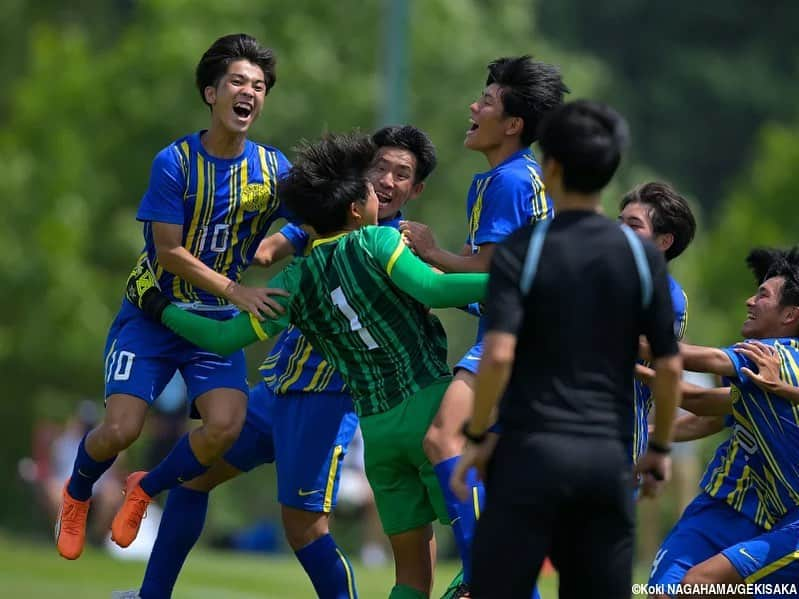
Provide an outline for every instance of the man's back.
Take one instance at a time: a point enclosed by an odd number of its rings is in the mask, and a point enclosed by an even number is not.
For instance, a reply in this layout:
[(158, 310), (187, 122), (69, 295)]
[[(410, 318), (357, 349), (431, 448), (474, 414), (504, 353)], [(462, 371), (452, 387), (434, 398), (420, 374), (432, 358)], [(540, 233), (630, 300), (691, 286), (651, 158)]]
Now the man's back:
[[(516, 360), (500, 413), (506, 431), (545, 431), (629, 439), (632, 429), (633, 370), (638, 348), (638, 336), (653, 331), (652, 323), (658, 319), (667, 319), (666, 330), (670, 330), (673, 317), (663, 259), (652, 245), (641, 245), (655, 287), (650, 304), (646, 309), (641, 275), (630, 242), (616, 223), (593, 212), (573, 211), (557, 216), (545, 235), (538, 267), (529, 292), (518, 304), (524, 308), (519, 324)], [(513, 235), (498, 251), (497, 265), (519, 281), (533, 228), (526, 227)], [(674, 342), (674, 338), (664, 340), (662, 334), (651, 341), (655, 347)]]
[(420, 303), (398, 288), (389, 275), (391, 258), (400, 239), (399, 233), (389, 227), (368, 227), (345, 235), (317, 240), (309, 255), (294, 262), (284, 274), (291, 288), (297, 290), (289, 304), (290, 319), (337, 370), (351, 390), (358, 415), (363, 416), (386, 411), (420, 389), (450, 375), (446, 360), (446, 337), (440, 322)]

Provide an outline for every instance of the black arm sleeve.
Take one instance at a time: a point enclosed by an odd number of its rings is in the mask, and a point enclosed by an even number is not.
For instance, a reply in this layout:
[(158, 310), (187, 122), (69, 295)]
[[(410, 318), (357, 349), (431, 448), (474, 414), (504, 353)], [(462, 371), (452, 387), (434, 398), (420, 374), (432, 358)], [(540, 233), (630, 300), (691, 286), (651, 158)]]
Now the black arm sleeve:
[(679, 351), (674, 330), (674, 315), (665, 260), (661, 252), (648, 242), (644, 244), (652, 277), (653, 293), (650, 305), (644, 312), (643, 323), (643, 333), (647, 338), (651, 347), (652, 357), (656, 358), (674, 355)]
[(523, 306), (524, 300), (520, 288), (520, 280), (522, 268), (529, 242), (531, 228), (526, 228), (510, 236), (496, 246), (491, 263), (484, 313), (486, 317), (487, 331), (493, 331), (517, 334), (523, 315)]

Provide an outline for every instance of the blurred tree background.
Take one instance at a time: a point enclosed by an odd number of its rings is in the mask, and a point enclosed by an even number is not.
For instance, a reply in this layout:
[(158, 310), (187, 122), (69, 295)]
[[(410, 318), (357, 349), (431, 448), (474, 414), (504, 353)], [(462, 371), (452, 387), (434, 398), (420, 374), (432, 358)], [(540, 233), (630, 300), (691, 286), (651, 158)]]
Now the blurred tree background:
[[(385, 64), (390, 0), (295, 0), (291, 3), (194, 0), (83, 0), (76, 2), (6, 0), (0, 8), (0, 72), (5, 86), (0, 98), (0, 229), (5, 249), (0, 255), (4, 317), (0, 323), (0, 369), (5, 391), (0, 414), (7, 425), (0, 465), (5, 473), (15, 472), (19, 458), (31, 452), (31, 429), (39, 418), (65, 418), (80, 397), (103, 397), (103, 341), (122, 294), (125, 278), (141, 246), (141, 226), (133, 219), (156, 152), (175, 138), (207, 125), (208, 114), (194, 86), (194, 68), (203, 51), (220, 35), (244, 30), (276, 49), (279, 79), (251, 136), (283, 149), (290, 156), (295, 141), (329, 130), (370, 129), (383, 123), (390, 85)], [(422, 198), (408, 208), (408, 217), (430, 223), (444, 247), (459, 248), (465, 236), (464, 198), (473, 173), (487, 168), (483, 158), (462, 148), (471, 102), (482, 90), (487, 62), (501, 55), (529, 53), (560, 66), (574, 97), (601, 98), (621, 110), (630, 121), (634, 141), (617, 179), (605, 197), (607, 214), (615, 214), (618, 197), (628, 187), (654, 177), (672, 182), (693, 201), (701, 226), (695, 245), (674, 266), (690, 297), (689, 337), (698, 343), (719, 344), (736, 341), (752, 279), (741, 261), (752, 244), (790, 244), (797, 241), (791, 205), (799, 180), (799, 114), (799, 42), (793, 33), (799, 5), (788, 0), (653, 4), (629, 0), (540, 2), (535, 0), (409, 0), (406, 45), (407, 94), (400, 105), (408, 121), (429, 132), (439, 151), (439, 166)], [(0, 527), (31, 528), (26, 487), (9, 475), (1, 483), (5, 498)], [(453, 359), (470, 343), (475, 324), (465, 315), (444, 313)], [(273, 489), (264, 484), (235, 510), (251, 511), (273, 503)], [(264, 345), (249, 352), (253, 370), (267, 349)], [(264, 280), (264, 272), (252, 272), (250, 280)]]

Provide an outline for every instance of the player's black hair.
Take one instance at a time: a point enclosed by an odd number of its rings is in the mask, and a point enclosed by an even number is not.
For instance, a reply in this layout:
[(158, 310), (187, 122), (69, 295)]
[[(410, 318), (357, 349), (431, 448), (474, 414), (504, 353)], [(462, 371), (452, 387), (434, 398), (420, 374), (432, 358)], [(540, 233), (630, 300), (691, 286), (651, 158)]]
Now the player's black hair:
[(414, 183), (419, 183), (425, 180), (437, 165), (436, 149), (428, 135), (418, 128), (408, 125), (402, 126), (394, 125), (384, 127), (373, 134), (372, 139), (377, 148), (386, 147), (396, 147), (404, 149), (412, 153), (416, 159), (416, 165)]
[(273, 50), (262, 45), (252, 36), (242, 33), (226, 35), (217, 39), (203, 55), (196, 68), (195, 78), (197, 87), (203, 100), (207, 104), (204, 91), (207, 86), (216, 87), (221, 79), (225, 75), (230, 64), (238, 60), (247, 60), (261, 68), (264, 74), (265, 86), (267, 95), (276, 82), (276, 60)]
[(568, 191), (590, 194), (599, 192), (611, 179), (621, 161), (621, 153), (628, 140), (628, 128), (625, 120), (616, 112), (606, 105), (586, 100), (578, 100), (554, 109), (543, 118), (539, 130), (539, 143), (545, 160), (554, 159), (563, 167), (563, 187)]
[(665, 251), (665, 259), (669, 261), (679, 256), (693, 240), (696, 229), (696, 221), (687, 200), (666, 182), (648, 182), (634, 188), (625, 194), (620, 203), (620, 212), (631, 203), (643, 204), (646, 208), (655, 234), (672, 234), (674, 243)]
[(780, 306), (799, 306), (799, 245), (789, 250), (783, 250), (775, 248), (756, 248), (750, 251), (746, 259), (746, 263), (755, 276), (758, 285), (773, 277), (783, 277), (784, 283), (781, 291)]
[(314, 228), (318, 235), (325, 235), (342, 229), (346, 223), (349, 209), (353, 202), (365, 203), (367, 196), (367, 174), (375, 154), (375, 145), (370, 137), (357, 133), (347, 134), (329, 134), (314, 143), (304, 141), (298, 146), (296, 159), (288, 174), (279, 184), (278, 192), (281, 200), (298, 219)]
[(524, 122), (521, 141), (524, 146), (528, 146), (537, 140), (537, 132), (542, 117), (549, 111), (563, 103), (564, 94), (569, 93), (569, 89), (563, 82), (559, 69), (555, 66), (536, 61), (529, 55), (514, 57), (501, 57), (489, 63), (486, 86), (497, 83), (501, 90), (501, 97), (505, 115), (522, 118)]

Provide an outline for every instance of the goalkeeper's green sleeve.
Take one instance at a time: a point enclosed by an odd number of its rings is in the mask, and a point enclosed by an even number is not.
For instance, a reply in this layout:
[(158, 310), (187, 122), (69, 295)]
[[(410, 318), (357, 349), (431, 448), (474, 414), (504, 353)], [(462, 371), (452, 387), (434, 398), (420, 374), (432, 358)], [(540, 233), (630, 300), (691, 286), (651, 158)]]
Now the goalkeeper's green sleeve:
[(242, 313), (231, 319), (223, 321), (219, 321), (188, 312), (174, 305), (170, 305), (162, 312), (161, 323), (174, 332), (197, 346), (222, 356), (226, 356), (260, 339), (251, 322), (252, 316), (248, 313)]
[(369, 232), (373, 237), (370, 244), (375, 256), (384, 266), (391, 279), (397, 286), (422, 304), (435, 308), (458, 307), (483, 300), (487, 285), (488, 273), (437, 273), (412, 253), (405, 245), (399, 233), (394, 229), (387, 227), (376, 227)]

